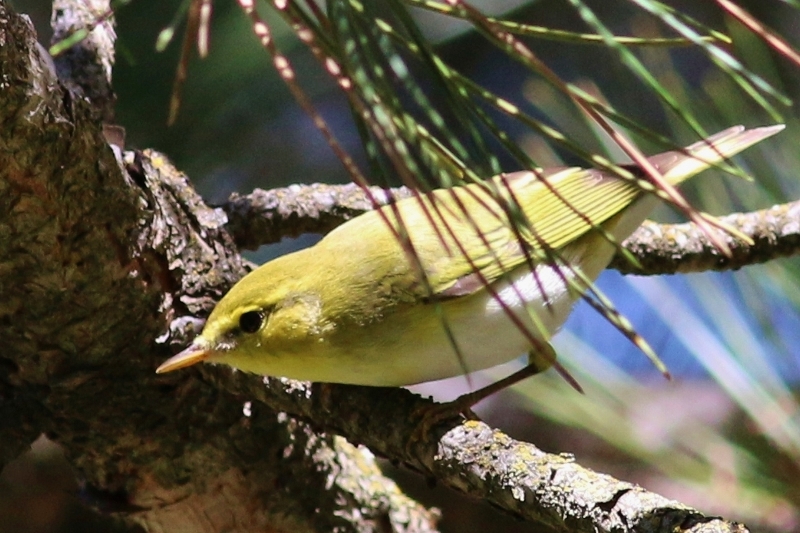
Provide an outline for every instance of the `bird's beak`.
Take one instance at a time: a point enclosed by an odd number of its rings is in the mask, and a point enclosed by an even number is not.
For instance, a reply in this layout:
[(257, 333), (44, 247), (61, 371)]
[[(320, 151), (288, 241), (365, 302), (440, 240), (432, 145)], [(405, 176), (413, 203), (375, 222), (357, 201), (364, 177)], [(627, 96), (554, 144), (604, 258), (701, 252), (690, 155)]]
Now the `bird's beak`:
[(212, 353), (212, 351), (205, 342), (198, 338), (186, 349), (170, 358), (163, 363), (156, 369), (156, 373), (160, 374), (169, 372), (190, 366), (208, 359)]

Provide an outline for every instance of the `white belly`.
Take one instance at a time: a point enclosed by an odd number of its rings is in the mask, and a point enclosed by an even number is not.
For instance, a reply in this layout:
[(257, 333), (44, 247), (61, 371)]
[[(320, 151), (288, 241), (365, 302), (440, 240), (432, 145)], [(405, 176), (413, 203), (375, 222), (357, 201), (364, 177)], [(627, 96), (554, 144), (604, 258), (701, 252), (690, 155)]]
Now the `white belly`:
[[(444, 315), (453, 337), (448, 336), (441, 319), (432, 318), (435, 323), (426, 325), (427, 331), (407, 332), (407, 342), (385, 347), (388, 352), (383, 360), (387, 364), (387, 385), (405, 385), (455, 376), (495, 366), (512, 360), (534, 349), (538, 343), (546, 343), (565, 321), (575, 300), (570, 295), (567, 279), (573, 278), (573, 274), (564, 269), (559, 272), (549, 266), (540, 266), (532, 273), (524, 268), (510, 281), (497, 282), (492, 286), (495, 292), (484, 291), (460, 301), (443, 304)], [(425, 342), (413, 342), (417, 338), (425, 339)]]

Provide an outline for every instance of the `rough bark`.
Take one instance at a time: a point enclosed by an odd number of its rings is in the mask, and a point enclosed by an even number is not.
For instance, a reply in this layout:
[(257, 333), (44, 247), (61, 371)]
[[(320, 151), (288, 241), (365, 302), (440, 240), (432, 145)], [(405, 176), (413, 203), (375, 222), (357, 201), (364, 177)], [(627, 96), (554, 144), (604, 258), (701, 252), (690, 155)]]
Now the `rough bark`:
[(256, 405), (249, 416), (242, 411), (245, 401), (194, 378), (157, 377), (152, 370), (192, 328), (194, 316), (206, 314), (221, 294), (246, 272), (225, 228), (225, 214), (204, 205), (187, 180), (156, 154), (127, 154), (123, 163), (104, 139), (102, 127), (85, 92), (79, 97), (57, 81), (53, 65), (35, 39), (30, 21), (15, 15), (0, 2), (0, 63), (2, 70), (0, 149), (0, 360), (0, 451), (4, 463), (19, 454), (42, 432), (58, 443), (95, 493), (125, 495), (124, 515), (131, 529), (138, 523), (149, 530), (263, 531), (265, 527), (294, 531), (369, 531), (383, 527), (395, 531), (433, 529), (436, 515), (400, 494), (394, 483), (380, 475), (369, 454), (331, 435), (316, 433), (307, 425)]

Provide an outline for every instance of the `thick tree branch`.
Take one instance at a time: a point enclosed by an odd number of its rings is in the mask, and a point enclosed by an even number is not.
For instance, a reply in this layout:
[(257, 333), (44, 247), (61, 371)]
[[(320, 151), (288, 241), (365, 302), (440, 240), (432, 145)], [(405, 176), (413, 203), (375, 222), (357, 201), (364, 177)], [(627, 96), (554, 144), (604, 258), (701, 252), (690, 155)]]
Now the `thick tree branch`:
[(192, 316), (207, 313), (219, 296), (247, 271), (224, 227), (225, 214), (204, 205), (186, 180), (159, 156), (129, 154), (120, 162), (103, 138), (102, 125), (86, 100), (60, 85), (48, 57), (36, 42), (30, 22), (13, 14), (0, 0), (0, 238), (0, 459), (8, 462), (43, 432), (58, 443), (95, 493), (124, 494), (127, 503), (122, 513), (131, 531), (141, 524), (149, 529), (207, 531), (263, 531), (266, 524), (292, 531), (434, 530), (435, 515), (399, 493), (394, 483), (380, 475), (369, 455), (332, 436), (315, 433), (305, 424), (255, 405), (245, 411), (245, 401), (187, 376), (165, 379), (153, 374), (158, 362), (171, 353), (168, 344), (191, 332)]
[(517, 441), (481, 422), (453, 418), (441, 422), (429, 433), (420, 436), (418, 428), (426, 409), (433, 403), (403, 389), (389, 389), (349, 386), (314, 385), (286, 380), (257, 377), (233, 371), (226, 367), (206, 367), (201, 370), (203, 376), (216, 386), (312, 421), (313, 425), (347, 436), (348, 440), (366, 445), (375, 452), (395, 460), (403, 461), (407, 466), (449, 487), (483, 499), (519, 517), (545, 524), (557, 531), (574, 532), (612, 531), (747, 532), (744, 526), (714, 517), (706, 517), (696, 510), (648, 491), (642, 488), (587, 469), (577, 464), (571, 456), (548, 454), (527, 443)]
[[(748, 213), (737, 213), (719, 218), (754, 239), (754, 244), (750, 245), (726, 235), (722, 236), (732, 252), (732, 257), (722, 256), (703, 232), (693, 223), (670, 225), (647, 222), (622, 244), (639, 262), (642, 268), (637, 268), (619, 254), (609, 267), (629, 274), (652, 275), (734, 269), (800, 253), (800, 201)], [(311, 184), (294, 186), (266, 191), (257, 189), (248, 195), (233, 194), (221, 208), (228, 214), (230, 221), (228, 227), (239, 247), (253, 250), (261, 245), (277, 242), (283, 236), (297, 236), (303, 233), (324, 233), (371, 208), (367, 195), (356, 185)], [(410, 196), (411, 192), (405, 188), (392, 189), (388, 192), (374, 186), (370, 191), (372, 196), (384, 202), (390, 198), (398, 199)]]

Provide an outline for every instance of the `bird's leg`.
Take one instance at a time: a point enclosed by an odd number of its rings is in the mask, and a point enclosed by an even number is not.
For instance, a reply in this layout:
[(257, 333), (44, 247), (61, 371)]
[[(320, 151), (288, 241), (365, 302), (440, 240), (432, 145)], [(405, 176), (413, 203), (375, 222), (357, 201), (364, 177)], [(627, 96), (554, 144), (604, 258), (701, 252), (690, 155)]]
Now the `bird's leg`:
[(525, 367), (502, 379), (472, 392), (465, 394), (450, 402), (441, 405), (441, 407), (466, 414), (476, 404), (490, 396), (527, 378), (542, 372), (555, 365), (556, 361), (556, 352), (549, 343), (541, 343), (540, 349), (532, 349), (528, 355), (528, 363)]
[(472, 392), (463, 395), (450, 402), (437, 404), (420, 409), (416, 414), (422, 418), (412, 434), (409, 445), (428, 434), (433, 427), (446, 419), (463, 415), (468, 419), (475, 420), (479, 418), (470, 410), (476, 404), (488, 397), (529, 377), (544, 371), (553, 366), (563, 375), (567, 376), (567, 380), (580, 391), (580, 387), (576, 383), (556, 361), (556, 352), (549, 343), (541, 343), (541, 346), (531, 350), (528, 355), (528, 363), (525, 367), (502, 379)]

